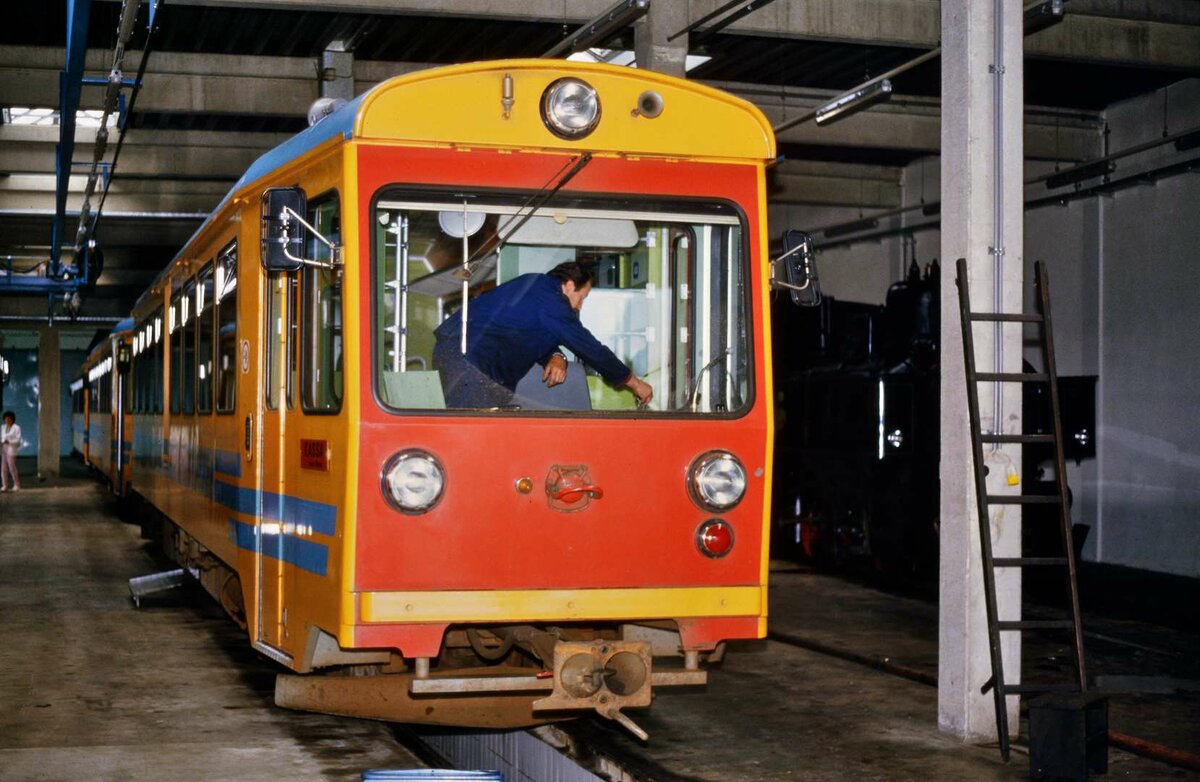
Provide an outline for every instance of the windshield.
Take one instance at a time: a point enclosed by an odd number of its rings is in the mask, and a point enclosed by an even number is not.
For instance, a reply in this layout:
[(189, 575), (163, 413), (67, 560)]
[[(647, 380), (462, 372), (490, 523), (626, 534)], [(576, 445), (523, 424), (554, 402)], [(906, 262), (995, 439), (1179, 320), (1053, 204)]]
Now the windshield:
[[(542, 410), (613, 412), (640, 409), (631, 375), (649, 386), (654, 396), (640, 412), (682, 414), (737, 414), (750, 402), (750, 356), (744, 228), (738, 212), (728, 204), (566, 199), (561, 197), (531, 215), (519, 196), (457, 196), (443, 200), (400, 193), (384, 193), (373, 212), (373, 334), (376, 395), (388, 407), (398, 409), (473, 409), (503, 414)], [(498, 390), (464, 402), (450, 387), (463, 378)], [(591, 279), (581, 286), (560, 276), (576, 262)], [(561, 361), (565, 358), (566, 378), (560, 381), (550, 373)]]

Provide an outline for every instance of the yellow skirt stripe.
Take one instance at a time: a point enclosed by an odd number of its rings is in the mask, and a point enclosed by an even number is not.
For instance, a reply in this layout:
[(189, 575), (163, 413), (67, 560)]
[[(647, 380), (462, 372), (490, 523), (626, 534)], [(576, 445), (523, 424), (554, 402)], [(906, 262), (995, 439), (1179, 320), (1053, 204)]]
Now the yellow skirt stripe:
[(369, 623), (439, 623), (511, 621), (560, 621), (707, 617), (758, 616), (765, 614), (765, 589), (759, 585), (734, 587), (646, 588), (563, 590), (365, 592), (360, 595), (362, 621)]

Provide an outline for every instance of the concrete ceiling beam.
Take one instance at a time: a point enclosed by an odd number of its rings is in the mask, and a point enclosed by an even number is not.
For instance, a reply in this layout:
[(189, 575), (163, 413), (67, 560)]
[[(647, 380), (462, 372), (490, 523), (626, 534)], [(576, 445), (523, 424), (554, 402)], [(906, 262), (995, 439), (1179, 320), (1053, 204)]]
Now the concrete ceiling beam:
[(1200, 25), (1200, 4), (1192, 0), (1072, 0), (1067, 7), (1068, 13), (1076, 13), (1089, 16), (1097, 16), (1188, 25)]
[(898, 167), (810, 161), (797, 161), (787, 160), (768, 171), (767, 193), (769, 202), (831, 206), (857, 206), (885, 209), (895, 208), (901, 206), (901, 182), (902, 168)]
[[(139, 112), (210, 113), (304, 117), (319, 93), (315, 60), (306, 58), (262, 57), (239, 55), (186, 54), (165, 52), (154, 55), (137, 102)], [(63, 51), (46, 47), (8, 47), (0, 51), (0, 104), (11, 106), (56, 107)], [(100, 109), (103, 104), (103, 88), (84, 88), (80, 101), (80, 109)], [(90, 73), (107, 73), (109, 66), (102, 51), (89, 52), (86, 70)], [(133, 55), (126, 61), (131, 73), (135, 72), (139, 55)]]
[[(898, 96), (890, 101), (831, 124), (820, 126), (808, 121), (778, 134), (778, 143), (824, 146), (904, 150), (934, 155), (941, 151), (940, 103), (932, 99)], [(1102, 120), (1098, 115), (1076, 112), (1063, 112), (1027, 106), (1025, 128), (1025, 154), (1027, 158), (1066, 161), (1082, 161), (1102, 155)], [(745, 84), (715, 83), (711, 85), (738, 95), (756, 104), (774, 125), (805, 113), (836, 95), (832, 92), (811, 90), (786, 92), (781, 98), (779, 91)]]
[[(1027, 38), (1026, 53), (1061, 59), (1194, 69), (1200, 52), (1200, 9), (1194, 0), (1071, 0), (1065, 23)], [(728, 26), (726, 33), (882, 45), (910, 46), (922, 50), (940, 45), (940, 0), (778, 0)], [(390, 15), (448, 16), (582, 24), (611, 6), (611, 0), (526, 0), (518, 4), (488, 0), (322, 0), (322, 11)], [(303, 12), (312, 12), (310, 0), (172, 0), (172, 5), (198, 5)], [(715, 9), (724, 0), (691, 0), (688, 19), (697, 19)]]
[[(104, 247), (139, 248), (174, 248), (160, 259), (160, 269), (165, 266), (178, 248), (183, 246), (201, 223), (198, 218), (136, 219), (124, 217), (117, 212), (104, 216), (97, 234)], [(6, 245), (21, 249), (17, 254), (37, 254), (37, 248), (45, 247), (50, 241), (52, 213), (36, 212), (16, 212), (0, 210), (0, 233)]]
[(1029, 37), (1025, 41), (1025, 56), (1118, 65), (1167, 68), (1193, 72), (1200, 71), (1200, 25), (1170, 23), (1097, 16), (1076, 13), (1073, 5), (1069, 5), (1063, 22)]
[[(139, 130), (128, 133), (118, 166), (116, 182), (123, 176), (145, 176), (163, 179), (203, 177), (231, 185), (259, 156), (287, 138), (287, 134), (251, 134), (214, 131), (152, 131)], [(54, 172), (57, 127), (0, 126), (0, 173), (21, 174), (38, 174)], [(91, 161), (93, 153), (94, 131), (79, 131), (75, 161)]]

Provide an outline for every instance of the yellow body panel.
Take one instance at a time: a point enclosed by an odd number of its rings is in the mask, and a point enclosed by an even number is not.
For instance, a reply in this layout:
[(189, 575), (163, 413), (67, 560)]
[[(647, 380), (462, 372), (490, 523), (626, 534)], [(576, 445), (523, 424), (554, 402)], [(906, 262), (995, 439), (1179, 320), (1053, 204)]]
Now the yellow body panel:
[(760, 585), (739, 587), (639, 588), (616, 589), (560, 590), (366, 592), (361, 595), (361, 614), (363, 621), (379, 623), (406, 622), (459, 622), (510, 621), (514, 617), (521, 617), (523, 621), (558, 621), (609, 620), (627, 618), (663, 618), (754, 616), (765, 613), (764, 590)]
[[(346, 489), (341, 517), (341, 588), (336, 595), (330, 590), (330, 598), (336, 597), (342, 622), (335, 628), (339, 643), (348, 649), (354, 645), (353, 632), (346, 623), (355, 617), (355, 601), (356, 521), (358, 517), (358, 492), (353, 488), (359, 485), (359, 425), (348, 426), (344, 442), (347, 455), (344, 478)], [(348, 421), (357, 423), (361, 420), (362, 389), (357, 381), (357, 370), (368, 348), (370, 337), (360, 333), (361, 319), (357, 317), (344, 317), (344, 352), (347, 370), (342, 412)], [(358, 206), (357, 145), (350, 143), (342, 148), (343, 183), (342, 206), (342, 226), (358, 226)], [(357, 313), (368, 304), (360, 302), (360, 280), (366, 269), (352, 260), (343, 267), (343, 308), (345, 313)], [(344, 230), (345, 258), (360, 259), (360, 239), (358, 230)]]
[[(585, 150), (601, 154), (701, 159), (769, 160), (775, 158), (775, 143), (770, 124), (758, 108), (741, 99), (700, 84), (646, 71), (604, 65), (544, 60), (515, 60), (501, 63), (478, 63), (423, 71), (393, 80), (365, 95), (353, 132), (356, 137), (414, 143), (550, 150)], [(596, 130), (580, 140), (563, 140), (548, 130), (542, 120), (541, 99), (547, 85), (569, 72), (598, 90), (602, 117)], [(650, 89), (662, 95), (663, 112), (655, 119), (634, 114), (640, 94)], [(514, 103), (507, 119), (501, 105), (504, 74), (512, 76)]]

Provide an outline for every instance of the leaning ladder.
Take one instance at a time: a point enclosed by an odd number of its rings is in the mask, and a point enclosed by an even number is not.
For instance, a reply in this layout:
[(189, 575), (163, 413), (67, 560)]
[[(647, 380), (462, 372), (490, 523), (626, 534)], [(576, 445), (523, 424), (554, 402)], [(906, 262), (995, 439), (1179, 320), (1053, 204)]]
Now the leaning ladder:
[[(992, 676), (980, 689), (985, 694), (990, 688), (994, 695), (996, 720), (1002, 758), (1008, 762), (1010, 751), (1006, 695), (1052, 692), (1082, 692), (1087, 689), (1075, 559), (1066, 482), (1047, 273), (1043, 262), (1035, 263), (1037, 314), (971, 312), (965, 259), (959, 259), (956, 265), (974, 465), (974, 478), (977, 499)], [(1076, 678), (1069, 682), (1012, 684), (1004, 680), (1000, 633), (1027, 630), (1071, 630)], [(1070, 612), (1068, 618), (1045, 620), (1003, 620), (998, 617), (995, 568), (1022, 568), (1026, 567), (1064, 569), (1069, 592)], [(992, 551), (990, 505), (1030, 505), (1035, 504), (1057, 504), (1063, 544), (1063, 557), (993, 557)], [(1018, 383), (1047, 382), (1054, 434), (1006, 434), (981, 431), (978, 384), (982, 382)], [(1028, 443), (1054, 444), (1056, 493), (1052, 495), (996, 495), (987, 493), (983, 444), (1024, 444)], [(1031, 324), (1039, 326), (1044, 373), (976, 372), (972, 324), (977, 322)]]

